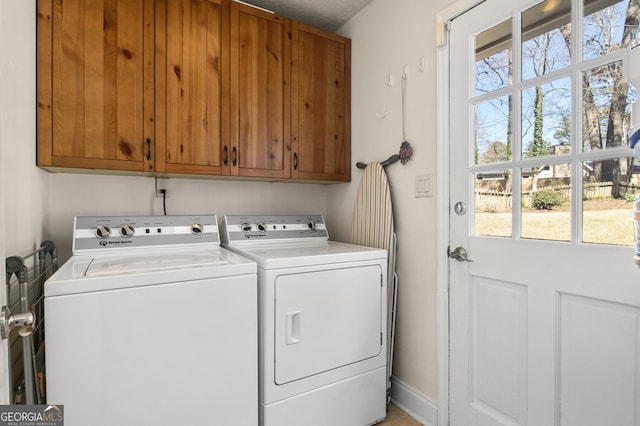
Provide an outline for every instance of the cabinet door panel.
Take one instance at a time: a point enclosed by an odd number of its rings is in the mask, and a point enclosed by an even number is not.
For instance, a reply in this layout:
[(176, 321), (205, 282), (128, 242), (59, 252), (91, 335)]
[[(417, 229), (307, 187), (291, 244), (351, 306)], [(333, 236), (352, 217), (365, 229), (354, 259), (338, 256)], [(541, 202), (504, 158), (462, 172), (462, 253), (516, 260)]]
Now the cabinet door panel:
[(230, 169), (231, 175), (286, 178), (290, 177), (290, 105), (289, 101), (290, 55), (290, 20), (249, 7), (234, 3), (231, 9), (232, 40), (231, 59), (231, 149), (232, 155)]
[(152, 52), (148, 52), (148, 41), (145, 28), (153, 27), (153, 2), (146, 0), (121, 1), (113, 0), (38, 0), (38, 47), (38, 165), (49, 166), (93, 168), (107, 168), (119, 170), (149, 170), (154, 167), (145, 158), (145, 141), (148, 130), (146, 117), (154, 113), (145, 109), (145, 99), (153, 94), (145, 91), (144, 77), (152, 65)]
[(294, 168), (293, 177), (301, 179), (334, 180), (350, 180), (350, 40), (299, 24), (293, 24), (293, 69), (292, 73), (293, 87), (292, 103), (294, 153), (293, 164)]
[(225, 72), (223, 68), (226, 54), (225, 43), (227, 39), (222, 1), (196, 0), (170, 0), (162, 5), (158, 5), (156, 38), (158, 67), (156, 106), (158, 117), (157, 127), (158, 147), (158, 171), (182, 173), (221, 174), (221, 142), (224, 136), (223, 113), (223, 96)]

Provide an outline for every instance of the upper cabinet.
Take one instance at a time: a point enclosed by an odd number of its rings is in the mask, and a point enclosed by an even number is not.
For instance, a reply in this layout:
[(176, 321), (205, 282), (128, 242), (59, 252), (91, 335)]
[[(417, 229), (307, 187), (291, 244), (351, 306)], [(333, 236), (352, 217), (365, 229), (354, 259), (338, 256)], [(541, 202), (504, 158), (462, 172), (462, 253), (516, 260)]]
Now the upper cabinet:
[(155, 58), (156, 64), (156, 172), (216, 175), (222, 174), (227, 158), (222, 146), (228, 139), (228, 126), (227, 122), (229, 74), (228, 30), (228, 2), (220, 0), (170, 0), (156, 2)]
[(63, 0), (38, 0), (38, 166), (56, 169), (93, 169), (152, 173), (232, 176), (278, 180), (345, 181), (350, 179), (350, 41), (262, 10), (226, 0)]
[(154, 0), (137, 0), (123, 1), (97, 0), (90, 3), (83, 1), (38, 0), (38, 164), (44, 166), (131, 171), (154, 171), (154, 162), (151, 156), (153, 131), (153, 88), (148, 87), (147, 82), (153, 81), (153, 60)]
[(287, 178), (291, 176), (290, 106), (291, 45), (290, 41), (291, 21), (270, 13), (234, 2), (231, 8), (231, 109), (230, 174), (236, 176)]
[(292, 29), (292, 123), (293, 177), (306, 180), (341, 181), (349, 181), (351, 169), (350, 162), (350, 67), (351, 47), (350, 40), (333, 34), (327, 33), (299, 23), (293, 23)]

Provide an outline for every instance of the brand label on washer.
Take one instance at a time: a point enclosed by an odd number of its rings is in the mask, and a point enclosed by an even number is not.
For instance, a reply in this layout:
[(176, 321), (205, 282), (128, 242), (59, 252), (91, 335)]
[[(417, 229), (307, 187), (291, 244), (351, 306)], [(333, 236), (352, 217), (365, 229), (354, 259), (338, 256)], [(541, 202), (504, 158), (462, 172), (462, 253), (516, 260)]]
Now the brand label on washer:
[(0, 426), (64, 426), (64, 405), (0, 405)]

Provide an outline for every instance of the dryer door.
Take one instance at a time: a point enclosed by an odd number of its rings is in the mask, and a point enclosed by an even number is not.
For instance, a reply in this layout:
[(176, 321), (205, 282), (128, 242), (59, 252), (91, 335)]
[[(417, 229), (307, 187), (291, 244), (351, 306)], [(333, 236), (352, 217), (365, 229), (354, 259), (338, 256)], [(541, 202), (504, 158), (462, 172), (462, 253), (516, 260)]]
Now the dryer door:
[(378, 264), (360, 267), (315, 271), (277, 276), (275, 284), (275, 383), (281, 385), (379, 355), (381, 350), (382, 328), (382, 271)]

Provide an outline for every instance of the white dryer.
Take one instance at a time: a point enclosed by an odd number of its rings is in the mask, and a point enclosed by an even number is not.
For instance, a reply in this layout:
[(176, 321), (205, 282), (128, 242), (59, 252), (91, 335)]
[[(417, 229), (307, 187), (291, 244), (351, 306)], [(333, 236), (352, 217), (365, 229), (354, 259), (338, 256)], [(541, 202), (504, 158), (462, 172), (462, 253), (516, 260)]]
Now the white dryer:
[(258, 266), (260, 360), (260, 421), (262, 426), (364, 426), (379, 422), (386, 415), (386, 275), (387, 253), (383, 250), (330, 241), (323, 217), (319, 215), (304, 216), (227, 215), (224, 220), (223, 245), (255, 261)]
[(65, 426), (119, 426), (232, 425), (255, 426), (258, 422), (257, 302), (256, 263), (220, 247), (216, 215), (189, 216), (76, 217), (74, 222), (73, 255), (45, 284), (46, 336), (46, 377), (47, 403), (64, 405)]

